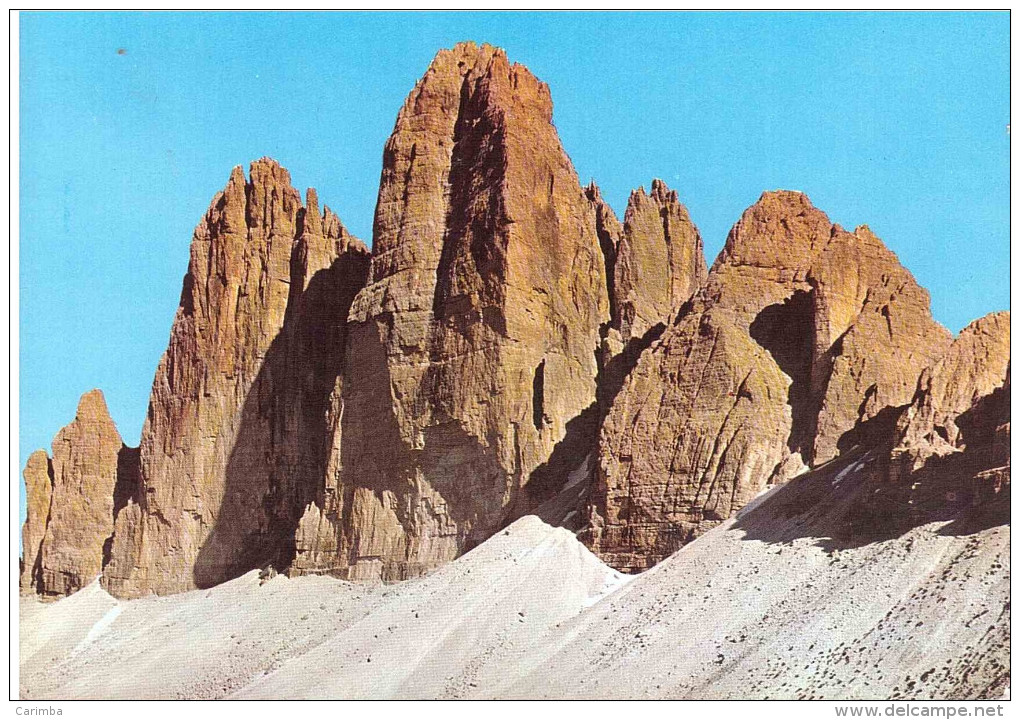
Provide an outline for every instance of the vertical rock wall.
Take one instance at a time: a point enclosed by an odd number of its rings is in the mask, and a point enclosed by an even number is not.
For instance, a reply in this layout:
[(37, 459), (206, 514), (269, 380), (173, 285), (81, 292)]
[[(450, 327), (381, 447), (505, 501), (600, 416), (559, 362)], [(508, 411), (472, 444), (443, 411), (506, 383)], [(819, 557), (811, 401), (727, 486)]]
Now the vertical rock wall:
[(53, 491), (53, 480), (49, 457), (45, 450), (37, 450), (30, 455), (23, 472), (23, 477), (26, 490), (26, 519), (22, 529), (22, 559), (20, 571), (20, 587), (23, 592), (31, 593), (38, 590), (41, 565), (41, 549), (49, 516)]
[(821, 463), (857, 443), (861, 426), (879, 420), (882, 409), (909, 403), (919, 374), (950, 345), (950, 334), (930, 318), (928, 295), (866, 226), (849, 233), (834, 225), (799, 192), (767, 192), (734, 226), (701, 291), (638, 362), (609, 408), (599, 440), (599, 458), (584, 539), (609, 563), (632, 572), (649, 567), (707, 529), (731, 516), (766, 486), (789, 478), (807, 465)]
[(466, 43), (440, 52), (404, 103), (384, 149), (372, 254), (309, 189), (305, 203), (277, 162), (265, 158), (233, 173), (194, 233), (189, 266), (167, 350), (158, 366), (139, 450), (123, 447), (98, 391), (83, 396), (77, 418), (54, 440), (52, 461), (39, 451), (25, 467), (29, 514), (23, 532), (22, 589), (56, 596), (75, 591), (101, 572), (109, 592), (125, 597), (210, 586), (267, 563), (296, 574), (328, 572), (352, 579), (403, 580), (453, 559), (523, 514), (534, 512), (573, 528), (605, 561), (628, 572), (646, 569), (734, 513), (769, 485), (864, 446), (889, 449), (874, 476), (887, 483), (968, 457), (962, 475), (1001, 488), (1008, 479), (1008, 313), (984, 317), (955, 340), (930, 317), (928, 295), (866, 225), (848, 233), (797, 192), (767, 192), (736, 222), (710, 271), (706, 269), (701, 238), (679, 196), (658, 179), (631, 194), (622, 224), (593, 183), (583, 189), (555, 131), (549, 88), (497, 48)]
[(27, 516), (23, 532), (24, 557), (20, 586), (25, 590), (33, 590), (44, 596), (61, 596), (75, 592), (99, 577), (109, 553), (118, 503), (123, 501), (126, 487), (137, 474), (137, 456), (134, 449), (125, 447), (109, 413), (102, 392), (94, 389), (81, 397), (74, 420), (57, 433), (52, 445), (52, 461), (43, 450), (32, 454), (26, 467)]
[(118, 516), (112, 558), (103, 579), (109, 591), (121, 596), (173, 592), (216, 584), (265, 563), (287, 564), (294, 552), (294, 530), (305, 507), (318, 496), (329, 453), (326, 437), (327, 417), (343, 357), (344, 323), (351, 298), (363, 284), (368, 261), (367, 248), (350, 236), (331, 212), (320, 215), (314, 190), (304, 208), (286, 170), (270, 159), (253, 162), (248, 180), (238, 166), (194, 233), (189, 268), (168, 349), (157, 370), (140, 448), (141, 477), (131, 502)]
[(592, 212), (554, 129), (548, 88), (494, 47), (464, 44), (440, 53), (406, 101), (386, 148), (376, 216), (371, 280), (352, 306), (344, 398), (340, 482), (343, 502), (331, 519), (339, 529), (340, 565), (353, 577), (404, 578), (451, 559), (497, 530), (533, 473), (568, 435), (568, 423), (594, 403), (599, 326), (609, 320), (605, 270)]

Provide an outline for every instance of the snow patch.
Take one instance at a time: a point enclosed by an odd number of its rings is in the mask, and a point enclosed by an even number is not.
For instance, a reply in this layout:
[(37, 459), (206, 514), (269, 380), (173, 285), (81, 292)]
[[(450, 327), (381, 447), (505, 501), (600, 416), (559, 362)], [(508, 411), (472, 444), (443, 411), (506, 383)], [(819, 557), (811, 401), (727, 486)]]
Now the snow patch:
[(98, 637), (104, 633), (123, 611), (123, 605), (117, 604), (109, 610), (96, 622), (92, 626), (82, 641), (73, 649), (72, 653), (78, 653), (85, 647), (94, 642)]

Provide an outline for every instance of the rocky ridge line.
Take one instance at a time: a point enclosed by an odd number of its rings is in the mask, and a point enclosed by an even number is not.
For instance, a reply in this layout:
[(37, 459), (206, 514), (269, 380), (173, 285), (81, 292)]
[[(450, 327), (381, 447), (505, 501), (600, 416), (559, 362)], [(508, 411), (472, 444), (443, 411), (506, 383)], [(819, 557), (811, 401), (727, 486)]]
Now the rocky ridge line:
[(73, 592), (102, 570), (104, 587), (121, 598), (215, 585), (257, 567), (362, 580), (402, 580), (449, 562), (525, 514), (570, 527), (603, 561), (628, 572), (645, 570), (740, 510), (764, 488), (841, 457), (869, 456), (869, 484), (860, 506), (869, 512), (886, 497), (912, 505), (922, 494), (999, 507), (1009, 484), (1008, 312), (977, 320), (955, 339), (931, 318), (928, 294), (866, 225), (847, 232), (795, 191), (767, 192), (742, 215), (710, 270), (706, 268), (701, 238), (678, 194), (659, 180), (632, 192), (621, 224), (593, 182), (583, 189), (557, 135), (548, 87), (495, 47), (465, 43), (439, 53), (402, 107), (384, 151), (372, 254), (309, 189), (304, 205), (286, 170), (268, 157), (252, 163), (248, 179), (238, 166), (198, 226), (168, 349), (158, 367), (139, 449), (126, 449), (93, 393), (55, 443), (53, 459), (33, 453), (25, 470), (28, 501), (21, 588), (53, 596)]

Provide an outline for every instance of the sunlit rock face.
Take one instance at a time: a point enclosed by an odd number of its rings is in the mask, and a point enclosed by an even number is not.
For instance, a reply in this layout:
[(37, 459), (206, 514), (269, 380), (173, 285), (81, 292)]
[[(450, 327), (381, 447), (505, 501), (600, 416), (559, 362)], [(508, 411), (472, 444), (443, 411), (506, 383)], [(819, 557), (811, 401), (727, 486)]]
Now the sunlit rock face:
[(137, 481), (138, 463), (137, 448), (126, 448), (110, 415), (102, 391), (93, 390), (81, 396), (74, 420), (58, 432), (52, 443), (52, 459), (41, 449), (30, 456), (25, 469), (27, 512), (23, 533), (23, 558), (20, 583), (22, 590), (48, 597), (57, 597), (74, 593), (99, 577), (110, 551), (116, 513), (121, 508), (132, 484)]
[[(335, 568), (349, 577), (397, 579), (412, 576), (453, 558), (491, 534), (527, 504), (525, 487), (568, 433), (568, 423), (595, 402), (599, 328), (609, 317), (605, 268), (592, 211), (552, 124), (552, 106), (548, 87), (498, 49), (466, 43), (440, 52), (405, 102), (386, 146), (375, 223), (371, 278), (351, 309), (338, 480), (322, 511), (337, 540), (322, 542)], [(312, 510), (303, 524), (302, 541), (325, 521)]]
[(766, 192), (734, 226), (704, 285), (647, 352), (642, 354), (608, 411), (600, 435), (596, 476), (588, 509), (589, 525), (583, 535), (591, 548), (616, 567), (632, 571), (646, 569), (734, 513), (769, 484), (784, 481), (807, 466), (820, 464), (858, 442), (858, 433), (888, 408), (910, 403), (920, 373), (949, 346), (951, 335), (931, 318), (928, 295), (882, 243), (863, 225), (851, 234), (833, 223), (800, 192)]
[(439, 53), (402, 106), (384, 151), (371, 253), (309, 189), (304, 202), (283, 167), (267, 157), (234, 171), (199, 223), (168, 347), (157, 368), (139, 449), (124, 447), (98, 390), (83, 396), (76, 419), (56, 437), (52, 454), (33, 453), (24, 472), (28, 498), (20, 588), (53, 598), (76, 591), (101, 573), (104, 587), (118, 597), (171, 593), (218, 584), (255, 568), (374, 581), (413, 578), (457, 557), (528, 513), (575, 532), (600, 558), (622, 571), (644, 571), (737, 512), (764, 489), (840, 457), (845, 464), (867, 458), (857, 527), (888, 531), (949, 502), (1001, 508), (1009, 487), (1009, 315), (1001, 312), (976, 321), (955, 339), (931, 318), (927, 293), (867, 226), (845, 231), (797, 191), (768, 191), (739, 218), (709, 271), (700, 234), (678, 194), (659, 179), (631, 194), (621, 223), (593, 182), (582, 189), (553, 124), (549, 88), (495, 47), (465, 43)]
[(343, 358), (347, 309), (367, 274), (368, 250), (348, 233), (330, 210), (321, 213), (313, 190), (304, 205), (286, 170), (266, 157), (251, 164), (248, 179), (237, 166), (223, 192), (217, 195), (195, 232), (191, 248), (191, 259), (167, 350), (157, 370), (140, 446), (140, 477), (128, 505), (118, 514), (111, 559), (104, 574), (104, 586), (118, 597), (168, 593), (217, 584), (268, 562), (285, 566), (294, 552), (294, 531), (307, 504), (315, 500), (330, 456), (326, 430)]

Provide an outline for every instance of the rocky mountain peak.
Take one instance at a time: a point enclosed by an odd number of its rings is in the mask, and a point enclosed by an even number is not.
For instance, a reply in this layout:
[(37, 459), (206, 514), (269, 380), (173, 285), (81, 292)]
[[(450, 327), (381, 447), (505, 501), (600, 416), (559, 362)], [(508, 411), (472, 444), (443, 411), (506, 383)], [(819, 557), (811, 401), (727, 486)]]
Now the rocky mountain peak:
[(109, 552), (115, 513), (137, 476), (137, 454), (123, 443), (100, 390), (91, 390), (80, 398), (74, 420), (58, 432), (52, 444), (52, 460), (41, 450), (33, 454), (25, 470), (28, 515), (24, 529), (25, 554), (21, 583), (23, 589), (33, 589), (46, 596), (61, 596), (77, 591), (99, 576)]
[(172, 592), (219, 583), (268, 561), (285, 564), (293, 551), (293, 534), (305, 506), (318, 495), (327, 461), (326, 425), (344, 351), (346, 314), (353, 296), (363, 286), (369, 258), (366, 250), (329, 211), (320, 216), (317, 193), (311, 190), (305, 207), (286, 170), (272, 158), (262, 158), (251, 163), (247, 180), (240, 167), (234, 168), (224, 190), (216, 196), (194, 233), (188, 270), (168, 349), (157, 370), (140, 446), (140, 477), (131, 501), (117, 516), (117, 530), (103, 582), (112, 593), (123, 596)]
[(22, 592), (31, 593), (39, 590), (42, 557), (41, 550), (49, 517), (53, 488), (53, 475), (49, 457), (45, 450), (36, 450), (29, 457), (23, 472), (26, 494), (26, 519), (22, 529), (22, 549), (23, 555), (20, 571), (20, 587)]
[(929, 295), (866, 224), (848, 232), (796, 191), (767, 191), (736, 221), (711, 269), (706, 266), (702, 238), (679, 194), (659, 178), (631, 193), (621, 223), (593, 181), (583, 188), (557, 134), (548, 86), (493, 46), (463, 43), (439, 52), (406, 98), (384, 150), (371, 253), (309, 187), (303, 202), (286, 169), (268, 157), (234, 168), (197, 226), (168, 347), (156, 371), (139, 449), (124, 447), (98, 390), (82, 397), (75, 420), (57, 435), (52, 452), (32, 454), (24, 474), (29, 493), (21, 587), (52, 595), (72, 592), (102, 571), (104, 587), (121, 597), (208, 587), (267, 564), (294, 574), (327, 573), (353, 580), (405, 580), (450, 561), (530, 512), (571, 528), (605, 561), (628, 572), (646, 569), (737, 512), (766, 488), (837, 458), (873, 452), (891, 485), (947, 458), (1001, 496), (1008, 460), (1009, 314), (993, 314), (974, 323), (955, 339), (931, 318)]
[(735, 267), (745, 265), (797, 272), (806, 270), (819, 250), (825, 246), (832, 234), (833, 226), (826, 214), (814, 207), (806, 195), (796, 191), (778, 190), (764, 192), (756, 203), (749, 207), (730, 231), (723, 249), (713, 267), (726, 265)]
[[(351, 348), (345, 370), (343, 425), (333, 435), (343, 460), (338, 482), (346, 494), (340, 504), (308, 512), (301, 542), (334, 566), (325, 569), (354, 577), (405, 578), (452, 558), (481, 540), (532, 502), (533, 473), (540, 472), (568, 431), (567, 424), (594, 403), (599, 328), (609, 317), (605, 268), (594, 215), (552, 123), (549, 89), (522, 66), (510, 64), (502, 50), (466, 43), (440, 53), (406, 100), (384, 150), (382, 178), (374, 225), (374, 252), (369, 286), (355, 299), (348, 325)], [(313, 526), (334, 536), (308, 541)]]
[[(654, 178), (651, 184), (651, 198), (660, 204), (665, 205), (671, 203), (679, 203), (679, 197), (676, 191), (670, 189), (664, 181), (658, 178)], [(640, 189), (643, 193), (643, 188)]]
[[(882, 411), (910, 403), (920, 373), (948, 348), (952, 337), (931, 318), (928, 295), (875, 235), (864, 227), (851, 234), (834, 224), (800, 192), (776, 191), (763, 193), (731, 229), (725, 246), (686, 310), (638, 360), (607, 411), (599, 442), (599, 461), (588, 510), (587, 543), (610, 564), (629, 570), (645, 569), (737, 511), (759, 491), (862, 444), (875, 425), (886, 421)], [(632, 225), (646, 201), (639, 192), (627, 211)], [(617, 253), (617, 288), (620, 293), (623, 247)]]
[(649, 196), (642, 187), (630, 193), (622, 231), (615, 255), (614, 272), (615, 313), (612, 324), (620, 333), (623, 344), (642, 337), (654, 327), (667, 321), (703, 284), (707, 273), (701, 236), (675, 191), (671, 190), (662, 180), (655, 179)]
[(94, 389), (81, 395), (76, 411), (75, 423), (93, 423), (105, 427), (115, 426), (110, 414), (102, 390)]
[(900, 445), (905, 448), (926, 446), (943, 453), (966, 447), (966, 439), (955, 421), (959, 416), (971, 410), (977, 403), (1008, 383), (1010, 359), (1010, 313), (1006, 311), (989, 314), (976, 320), (963, 329), (940, 359), (922, 372), (912, 404), (899, 423)]

